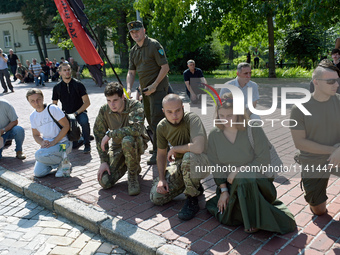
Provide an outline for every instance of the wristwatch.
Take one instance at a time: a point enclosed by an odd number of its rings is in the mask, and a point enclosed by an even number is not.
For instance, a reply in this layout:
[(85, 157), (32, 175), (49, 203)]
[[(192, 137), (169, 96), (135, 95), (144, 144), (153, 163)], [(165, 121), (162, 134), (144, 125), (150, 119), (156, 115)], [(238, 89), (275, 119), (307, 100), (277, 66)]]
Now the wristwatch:
[(221, 193), (226, 192), (228, 192), (228, 188), (219, 188), (221, 189)]
[(1, 129), (3, 130), (3, 133), (7, 133), (6, 132), (5, 128)]
[(109, 136), (109, 135), (111, 131), (112, 130), (108, 130), (105, 134), (105, 135)]
[(77, 115), (78, 117), (78, 112), (77, 111), (74, 113), (76, 117)]

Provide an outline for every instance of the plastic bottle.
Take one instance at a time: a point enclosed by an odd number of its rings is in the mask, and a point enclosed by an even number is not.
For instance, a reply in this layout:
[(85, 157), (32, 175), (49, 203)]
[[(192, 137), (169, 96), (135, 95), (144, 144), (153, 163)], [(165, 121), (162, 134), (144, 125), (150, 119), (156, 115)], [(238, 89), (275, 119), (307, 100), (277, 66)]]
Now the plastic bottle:
[[(61, 162), (57, 172), (56, 177), (66, 177), (70, 177), (71, 169), (72, 166), (67, 156), (66, 149), (66, 144), (60, 144), (60, 152), (62, 149), (62, 162)], [(58, 173), (58, 176), (57, 175)]]

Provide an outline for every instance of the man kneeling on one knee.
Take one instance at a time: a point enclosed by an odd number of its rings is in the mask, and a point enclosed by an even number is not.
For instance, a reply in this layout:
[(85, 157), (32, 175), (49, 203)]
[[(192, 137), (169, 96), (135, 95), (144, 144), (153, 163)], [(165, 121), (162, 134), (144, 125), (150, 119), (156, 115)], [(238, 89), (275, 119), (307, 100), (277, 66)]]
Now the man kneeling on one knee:
[[(151, 201), (157, 205), (162, 205), (170, 201), (181, 193), (185, 194), (187, 198), (184, 206), (178, 214), (178, 217), (183, 220), (191, 220), (199, 210), (198, 200), (198, 196), (203, 193), (203, 188), (200, 182), (207, 174), (195, 173), (195, 166), (208, 166), (208, 160), (206, 155), (207, 143), (207, 137), (205, 129), (199, 116), (191, 112), (184, 112), (182, 100), (175, 94), (170, 94), (163, 98), (162, 104), (165, 118), (161, 120), (157, 126), (157, 164), (159, 175), (154, 182), (151, 190), (150, 197)], [(167, 160), (175, 162), (167, 168)], [(171, 147), (169, 151), (167, 151), (169, 143)]]
[[(112, 82), (107, 85), (104, 91), (107, 103), (100, 108), (94, 127), (94, 133), (96, 141), (98, 153), (102, 161), (97, 174), (98, 180), (101, 186), (106, 189), (111, 187), (122, 177), (128, 172), (128, 191), (129, 195), (138, 195), (140, 191), (138, 176), (141, 170), (140, 165), (141, 156), (146, 148), (148, 139), (144, 124), (144, 111), (143, 107), (139, 101), (128, 99), (124, 97), (122, 85)], [(112, 141), (110, 149), (108, 143), (111, 138)]]

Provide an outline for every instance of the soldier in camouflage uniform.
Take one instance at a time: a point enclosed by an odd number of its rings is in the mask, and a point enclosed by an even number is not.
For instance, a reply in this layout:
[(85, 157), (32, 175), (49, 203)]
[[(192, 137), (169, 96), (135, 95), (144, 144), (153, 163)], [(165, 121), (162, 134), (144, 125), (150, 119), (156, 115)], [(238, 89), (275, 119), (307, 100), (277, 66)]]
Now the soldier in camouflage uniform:
[[(206, 177), (205, 173), (196, 172), (195, 166), (201, 166), (203, 167), (208, 165), (208, 159), (206, 154), (207, 144), (207, 137), (205, 129), (200, 118), (196, 114), (189, 112), (184, 112), (183, 103), (179, 96), (174, 94), (170, 94), (164, 97), (162, 104), (165, 117), (159, 123), (157, 127), (157, 165), (159, 173), (159, 177), (155, 179), (150, 194), (150, 198), (153, 203), (158, 205), (162, 205), (170, 201), (175, 197), (183, 192), (187, 198), (184, 206), (179, 213), (178, 217), (183, 220), (191, 220), (199, 210), (198, 200), (198, 196), (204, 192), (200, 180)], [(167, 160), (175, 163), (166, 168)], [(169, 151), (167, 151), (169, 143), (171, 147)]]
[[(107, 104), (103, 105), (100, 109), (94, 125), (94, 131), (97, 147), (101, 162), (97, 175), (100, 185), (105, 189), (112, 187), (127, 171), (128, 173), (128, 191), (129, 195), (138, 195), (140, 191), (138, 176), (141, 170), (140, 165), (140, 158), (147, 146), (148, 139), (144, 124), (144, 109), (140, 102), (135, 100), (131, 100), (124, 98), (123, 89), (122, 85), (115, 83), (109, 83), (106, 87), (104, 91), (107, 100)], [(109, 149), (108, 142), (112, 139), (111, 147)]]

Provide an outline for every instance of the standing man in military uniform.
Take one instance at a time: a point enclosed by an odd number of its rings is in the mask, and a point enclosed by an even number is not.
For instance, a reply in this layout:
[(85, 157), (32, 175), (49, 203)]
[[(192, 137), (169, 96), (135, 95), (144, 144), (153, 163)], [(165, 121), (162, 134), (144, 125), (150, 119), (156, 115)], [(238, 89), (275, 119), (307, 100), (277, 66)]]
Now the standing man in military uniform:
[(164, 118), (164, 115), (162, 111), (162, 100), (167, 95), (169, 84), (167, 74), (169, 70), (169, 66), (167, 60), (163, 47), (158, 41), (148, 37), (145, 33), (145, 29), (141, 21), (133, 21), (127, 24), (132, 39), (137, 43), (131, 48), (129, 62), (129, 70), (127, 76), (127, 91), (130, 97), (132, 88), (135, 78), (137, 72), (138, 74), (143, 96), (143, 100), (145, 115), (154, 135), (153, 148), (153, 155), (147, 163), (148, 165), (152, 165), (156, 164), (157, 154), (157, 148), (156, 127), (160, 120)]
[[(165, 118), (160, 121), (157, 127), (157, 141), (158, 145), (157, 164), (159, 175), (154, 181), (150, 194), (150, 200), (157, 205), (162, 205), (169, 202), (183, 192), (186, 196), (186, 203), (178, 214), (178, 217), (183, 220), (191, 220), (199, 210), (198, 200), (198, 196), (204, 192), (200, 180), (206, 177), (210, 173), (204, 173), (196, 172), (196, 166), (201, 166), (203, 167), (208, 165), (207, 150), (207, 137), (205, 129), (199, 116), (191, 112), (184, 112), (183, 103), (179, 96), (175, 94), (169, 94), (163, 100), (163, 110), (165, 114)], [(174, 163), (167, 168), (167, 160)], [(169, 143), (171, 147), (167, 151)]]
[[(128, 171), (128, 191), (129, 195), (137, 195), (141, 192), (138, 180), (138, 175), (141, 171), (140, 162), (141, 156), (146, 148), (148, 139), (144, 125), (144, 110), (142, 105), (139, 101), (125, 98), (123, 92), (123, 86), (117, 83), (112, 82), (107, 85), (104, 91), (107, 103), (100, 108), (94, 127), (94, 133), (96, 141), (98, 153), (100, 157), (101, 163), (97, 175), (98, 180), (101, 186), (105, 189), (112, 187)], [(108, 142), (112, 139), (111, 147), (109, 149)]]

